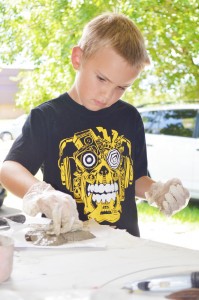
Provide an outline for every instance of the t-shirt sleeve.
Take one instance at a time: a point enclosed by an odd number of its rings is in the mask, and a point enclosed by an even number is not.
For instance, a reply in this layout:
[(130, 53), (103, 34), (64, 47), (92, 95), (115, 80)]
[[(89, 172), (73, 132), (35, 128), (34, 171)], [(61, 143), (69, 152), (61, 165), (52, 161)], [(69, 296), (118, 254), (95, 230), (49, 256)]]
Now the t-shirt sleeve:
[(47, 143), (46, 141), (47, 137), (47, 133), (44, 115), (39, 109), (33, 109), (27, 119), (22, 129), (22, 133), (14, 142), (12, 146), (5, 159), (6, 160), (15, 161), (21, 164), (26, 168), (34, 175), (35, 175), (41, 166), (44, 160), (46, 151), (46, 147)]
[(145, 137), (144, 126), (140, 115), (138, 112), (136, 122), (137, 124), (136, 129), (137, 127), (136, 134), (136, 138), (135, 157), (135, 163), (134, 167), (135, 173), (135, 180), (136, 180), (143, 176), (147, 176), (148, 173), (147, 168), (147, 159), (146, 142)]

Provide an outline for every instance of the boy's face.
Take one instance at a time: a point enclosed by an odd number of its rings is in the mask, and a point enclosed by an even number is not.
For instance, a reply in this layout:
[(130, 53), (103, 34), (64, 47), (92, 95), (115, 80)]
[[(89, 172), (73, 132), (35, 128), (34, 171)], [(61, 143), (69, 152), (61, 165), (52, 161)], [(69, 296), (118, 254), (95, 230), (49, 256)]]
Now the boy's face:
[(111, 48), (106, 47), (98, 51), (91, 57), (87, 59), (83, 59), (83, 51), (78, 47), (74, 47), (72, 54), (72, 63), (75, 70), (77, 70), (76, 78), (73, 86), (69, 93), (71, 98), (88, 109), (93, 111), (97, 111), (110, 106), (119, 100), (129, 86), (131, 86), (140, 73), (140, 70), (132, 66), (119, 55)]

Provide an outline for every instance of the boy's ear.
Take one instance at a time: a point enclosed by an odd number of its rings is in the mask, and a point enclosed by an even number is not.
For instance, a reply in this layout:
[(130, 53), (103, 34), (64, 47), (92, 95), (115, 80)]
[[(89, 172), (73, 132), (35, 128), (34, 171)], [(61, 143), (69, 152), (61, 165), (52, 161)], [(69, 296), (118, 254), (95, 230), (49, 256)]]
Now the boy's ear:
[(72, 50), (71, 61), (73, 66), (75, 70), (78, 70), (81, 64), (81, 61), (83, 53), (82, 49), (78, 46), (75, 46)]

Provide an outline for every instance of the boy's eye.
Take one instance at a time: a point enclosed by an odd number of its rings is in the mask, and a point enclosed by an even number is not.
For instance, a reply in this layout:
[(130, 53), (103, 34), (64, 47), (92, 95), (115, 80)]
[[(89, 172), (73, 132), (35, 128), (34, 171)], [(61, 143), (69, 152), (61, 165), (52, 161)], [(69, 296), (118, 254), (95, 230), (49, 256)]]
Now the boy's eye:
[(118, 88), (123, 91), (127, 90), (125, 89), (127, 88), (121, 87), (119, 86)]
[(101, 81), (105, 81), (106, 80), (102, 77), (98, 75), (97, 74), (97, 78)]

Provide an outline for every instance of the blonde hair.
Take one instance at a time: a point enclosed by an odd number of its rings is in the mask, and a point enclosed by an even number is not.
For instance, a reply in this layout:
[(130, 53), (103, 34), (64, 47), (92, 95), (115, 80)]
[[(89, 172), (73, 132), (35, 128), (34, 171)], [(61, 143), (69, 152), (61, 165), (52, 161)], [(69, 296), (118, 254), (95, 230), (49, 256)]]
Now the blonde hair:
[(83, 51), (83, 55), (85, 59), (90, 57), (96, 53), (100, 49), (104, 47), (111, 47), (128, 62), (133, 65), (142, 69), (146, 65), (150, 64), (150, 60), (145, 46), (144, 39), (141, 33), (137, 27), (129, 18), (122, 14), (112, 13), (105, 13), (98, 16), (89, 22), (85, 27), (81, 38), (78, 44)]

